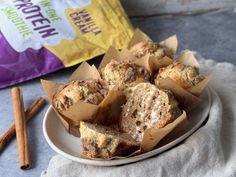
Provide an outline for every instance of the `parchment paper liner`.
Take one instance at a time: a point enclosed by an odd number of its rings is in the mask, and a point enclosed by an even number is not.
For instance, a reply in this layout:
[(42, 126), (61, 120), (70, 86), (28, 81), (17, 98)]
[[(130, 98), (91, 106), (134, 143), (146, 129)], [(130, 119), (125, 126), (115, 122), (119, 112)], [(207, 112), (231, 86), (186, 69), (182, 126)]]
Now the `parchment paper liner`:
[(81, 158), (97, 160), (107, 160), (118, 159), (122, 159), (137, 155), (153, 150), (162, 139), (166, 136), (178, 126), (185, 121), (186, 121), (187, 116), (185, 111), (183, 111), (182, 115), (181, 115), (177, 118), (171, 123), (162, 128), (153, 127), (145, 130), (142, 142), (141, 143), (140, 149), (134, 152), (127, 156), (115, 156), (108, 159), (96, 158), (90, 158), (83, 154), (82, 153)]
[(185, 111), (183, 111), (182, 115), (179, 116), (176, 120), (162, 128), (159, 129), (154, 126), (155, 127), (151, 128), (145, 130), (143, 140), (141, 146), (141, 150), (142, 152), (146, 152), (152, 150), (161, 140), (162, 139), (167, 135), (175, 128), (179, 125), (184, 121), (185, 121), (187, 116)]
[[(196, 106), (199, 101), (198, 97), (207, 85), (211, 77), (210, 75), (206, 76), (204, 80), (203, 80), (193, 87), (187, 90), (184, 89), (178, 85), (173, 81), (169, 79), (162, 79), (159, 84), (159, 87), (171, 90), (174, 94), (177, 99), (180, 103), (182, 109), (189, 111)], [(147, 55), (140, 59), (133, 59), (135, 58), (128, 49), (124, 49), (121, 51), (119, 51), (112, 47), (110, 47), (108, 51), (104, 57), (99, 67), (99, 69), (104, 68), (108, 62), (109, 63), (112, 59), (119, 61), (128, 61), (144, 67), (150, 71), (152, 71), (152, 67), (151, 62), (149, 55)], [(199, 64), (197, 60), (192, 52), (188, 50), (184, 50), (181, 54), (181, 55), (175, 60), (181, 63), (193, 66), (199, 68)], [(168, 63), (164, 63), (167, 64), (168, 66)]]
[(183, 64), (192, 66), (197, 68), (201, 67), (200, 66), (197, 60), (192, 52), (193, 51), (191, 51), (187, 49), (185, 49), (185, 51), (184, 49), (176, 59), (176, 61)]
[[(137, 28), (135, 31), (133, 36), (130, 41), (128, 45), (128, 49), (132, 47), (134, 45), (140, 42), (151, 41), (153, 40), (147, 35), (139, 29)], [(172, 51), (173, 54), (175, 54), (177, 50), (178, 44), (177, 36), (175, 35), (173, 35), (160, 42), (159, 43), (164, 46), (168, 48)]]
[[(206, 78), (194, 86), (187, 90), (183, 88), (174, 82), (172, 79), (168, 78), (160, 79), (158, 84), (157, 85), (161, 88), (167, 89), (172, 91), (179, 102), (182, 109), (186, 110), (187, 112), (194, 108), (199, 102), (200, 101), (198, 97), (202, 92), (207, 85), (211, 78), (211, 75), (209, 75), (204, 77)], [(183, 64), (192, 66), (198, 68), (200, 66), (196, 58), (195, 58), (193, 53), (189, 50), (184, 50), (176, 60), (178, 62)]]
[[(120, 51), (116, 50), (114, 47), (110, 47), (103, 58), (99, 66), (99, 71), (107, 65), (112, 59), (114, 60), (128, 62), (133, 63), (146, 68), (147, 69), (153, 74), (160, 68), (168, 65), (172, 63), (173, 61), (172, 59), (166, 56), (158, 60), (148, 54), (138, 59), (127, 49), (123, 49)], [(152, 41), (147, 35), (140, 30), (136, 29), (132, 38), (128, 46), (130, 46), (128, 48), (140, 42), (145, 41)], [(176, 35), (174, 35), (170, 37), (160, 42), (160, 43), (168, 48), (172, 51), (173, 55), (175, 54), (177, 49), (178, 43)]]
[[(157, 71), (158, 69), (162, 67), (167, 66), (173, 62), (173, 59), (172, 59), (167, 56), (162, 57), (164, 58), (157, 59), (153, 56), (150, 56), (150, 54), (146, 54), (148, 55), (143, 57), (148, 59), (151, 66), (150, 68), (151, 68), (153, 73)], [(128, 48), (130, 48), (134, 45), (140, 42), (148, 41), (152, 41), (147, 35), (140, 30), (138, 29), (136, 29), (132, 38), (128, 46)], [(164, 40), (160, 42), (160, 44), (166, 47), (171, 50), (171, 51), (173, 55), (174, 56), (177, 50), (178, 44), (177, 36), (175, 35), (173, 35)], [(134, 57), (138, 60), (140, 60), (136, 58), (137, 57)], [(131, 55), (134, 55), (131, 53), (130, 51)]]
[[(133, 61), (134, 57), (127, 49), (122, 51), (118, 51), (118, 50), (111, 46), (106, 53), (103, 58), (98, 68), (98, 69), (101, 73), (102, 71), (107, 64), (112, 60), (114, 60), (120, 62), (126, 62), (133, 63), (139, 66), (141, 66), (148, 70), (151, 74), (150, 64), (149, 66), (149, 60), (145, 58), (139, 61), (134, 60)], [(124, 86), (118, 85), (109, 85), (109, 89), (117, 90), (121, 90), (120, 91), (128, 86), (133, 86), (141, 82), (144, 82), (144, 79), (136, 79), (134, 82), (130, 83), (127, 85), (122, 85)]]
[(118, 51), (118, 50), (111, 46), (106, 53), (103, 58), (98, 68), (100, 72), (111, 60), (115, 60), (119, 62), (128, 62), (136, 64), (140, 66), (142, 66), (146, 68), (146, 69), (150, 71), (149, 62), (146, 57), (142, 59), (139, 60), (141, 61), (136, 60), (136, 57), (131, 54), (127, 49), (123, 49), (122, 51)]
[(168, 56), (164, 56), (163, 58), (156, 60), (155, 57), (149, 55), (151, 54), (146, 54), (146, 55), (140, 58), (139, 59), (134, 56), (128, 49), (123, 49), (120, 53), (120, 57), (123, 58), (128, 58), (130, 59), (129, 62), (134, 63), (140, 66), (142, 66), (149, 70), (152, 74), (152, 75), (156, 73), (156, 72), (159, 68), (167, 66), (173, 63), (173, 59), (169, 58)]
[(172, 80), (173, 79), (167, 78), (163, 78), (165, 79), (160, 79), (159, 82), (158, 87), (164, 89), (166, 89), (172, 91), (176, 99), (180, 104), (179, 105), (180, 108), (186, 110), (188, 112), (196, 106), (199, 102), (200, 101), (198, 97), (192, 94), (186, 90), (181, 87)]
[(142, 42), (148, 41), (152, 41), (152, 39), (138, 28), (136, 28), (132, 37), (128, 45), (128, 49), (129, 49), (136, 44)]
[[(42, 85), (45, 92), (47, 96), (55, 111), (59, 117), (67, 131), (75, 136), (79, 136), (79, 124), (81, 120), (105, 124), (106, 125), (114, 122), (118, 119), (117, 110), (111, 107), (117, 104), (121, 104), (122, 96), (122, 92), (118, 91), (110, 90), (103, 100), (99, 105), (95, 105), (83, 102), (84, 101), (78, 101), (67, 110), (60, 113), (54, 106), (52, 100), (54, 95), (59, 88), (65, 84), (60, 84), (51, 81), (41, 80)], [(94, 65), (90, 66), (87, 62), (83, 62), (71, 76), (68, 81), (69, 82), (76, 79), (84, 79), (82, 80), (91, 79), (96, 79), (101, 80), (99, 73)], [(115, 110), (117, 112), (111, 112), (111, 110)]]
[[(147, 57), (149, 56), (142, 57), (144, 58), (137, 60), (133, 60), (136, 59), (127, 49), (121, 50), (123, 51), (118, 51), (118, 50), (111, 46), (106, 53), (103, 58), (98, 68), (99, 71), (101, 72), (104, 67), (112, 60), (114, 60), (120, 62), (125, 62), (132, 63), (145, 68), (146, 69), (152, 74), (152, 71), (149, 58)], [(133, 82), (128, 85), (131, 86), (132, 86), (145, 81), (142, 79), (138, 79)], [(118, 89), (122, 89), (124, 87), (117, 86)], [(109, 87), (115, 89), (114, 86), (114, 85)]]
[[(150, 72), (151, 76), (154, 75), (155, 71), (155, 66), (151, 60), (151, 58), (149, 55), (149, 54), (139, 59), (136, 58), (128, 49), (124, 49), (120, 51), (111, 46), (106, 53), (103, 58), (99, 65), (98, 70), (101, 72), (104, 67), (112, 60), (114, 60), (120, 62), (125, 62), (132, 63), (145, 68), (146, 69)], [(168, 65), (173, 62), (173, 60), (167, 57), (163, 57), (159, 62), (159, 66), (164, 66)], [(132, 82), (132, 85), (135, 85), (139, 83), (145, 81), (143, 80), (137, 80), (134, 82)], [(110, 88), (113, 88), (115, 86), (110, 86)]]
[[(183, 64), (188, 65), (195, 67), (199, 69), (200, 65), (194, 55), (193, 52), (187, 49), (183, 51), (179, 54), (181, 55), (176, 58), (176, 61)], [(194, 86), (186, 90), (193, 94), (197, 96), (199, 96), (202, 92), (209, 82), (211, 80), (212, 76), (211, 74), (208, 75), (204, 77), (206, 78)]]

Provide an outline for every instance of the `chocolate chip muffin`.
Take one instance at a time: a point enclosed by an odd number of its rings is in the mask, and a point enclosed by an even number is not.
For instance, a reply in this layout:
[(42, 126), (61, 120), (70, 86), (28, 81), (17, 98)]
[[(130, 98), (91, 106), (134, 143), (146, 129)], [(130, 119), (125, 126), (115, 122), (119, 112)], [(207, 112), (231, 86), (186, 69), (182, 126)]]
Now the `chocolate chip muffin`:
[(93, 158), (103, 158), (105, 159), (110, 158), (114, 156), (124, 156), (128, 155), (136, 150), (140, 148), (140, 143), (137, 142), (133, 139), (127, 134), (121, 133), (116, 130), (109, 127), (89, 123), (81, 121), (80, 124), (80, 131), (81, 135), (80, 139), (84, 150), (83, 154), (88, 157)]
[(174, 62), (174, 63), (166, 67), (164, 67), (160, 69), (158, 74), (155, 79), (155, 84), (158, 85), (158, 82), (160, 79), (169, 77), (170, 78), (179, 85), (183, 88), (186, 89), (190, 88), (194, 86), (204, 79), (205, 77), (199, 74), (199, 72), (198, 68), (191, 66), (186, 65), (176, 62)]
[(162, 128), (176, 119), (181, 113), (178, 107), (178, 104), (173, 95), (170, 91), (160, 89), (153, 85), (149, 83), (141, 83), (131, 88), (126, 89), (126, 96), (127, 102), (122, 106), (122, 110), (120, 122), (120, 127), (122, 131), (128, 133), (137, 141), (142, 142), (143, 134), (145, 130), (154, 126), (158, 128)]
[(148, 54), (151, 56), (155, 57), (155, 59), (160, 59), (164, 57), (165, 56), (170, 57), (168, 58), (173, 58), (173, 54), (171, 50), (164, 46), (160, 44), (150, 41), (144, 41), (146, 42), (142, 42), (138, 43), (130, 48), (131, 53), (138, 58), (140, 58)]
[(97, 105), (103, 100), (108, 91), (106, 87), (99, 81), (97, 80), (92, 79), (90, 80), (76, 80), (69, 82), (71, 83), (66, 84), (60, 88), (54, 96), (53, 99), (53, 104), (55, 108), (61, 112), (66, 110), (72, 106), (74, 104), (79, 101), (84, 101), (84, 102), (92, 104)]
[(124, 62), (120, 62), (115, 60), (111, 60), (105, 67), (105, 68), (102, 69), (101, 74), (102, 79), (105, 81), (107, 85), (120, 85), (118, 86), (132, 85), (132, 84), (144, 81), (148, 81), (151, 75), (149, 71), (143, 67), (137, 65), (132, 63)]

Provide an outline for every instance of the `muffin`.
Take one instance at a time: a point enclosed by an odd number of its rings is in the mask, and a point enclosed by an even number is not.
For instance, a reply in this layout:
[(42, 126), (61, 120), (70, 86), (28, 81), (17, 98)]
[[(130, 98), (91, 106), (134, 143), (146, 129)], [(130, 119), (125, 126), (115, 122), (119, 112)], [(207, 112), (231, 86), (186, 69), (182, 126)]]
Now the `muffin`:
[(140, 58), (148, 54), (151, 56), (155, 57), (156, 60), (163, 58), (165, 56), (170, 57), (168, 58), (173, 58), (173, 54), (171, 50), (164, 46), (160, 44), (150, 41), (146, 41), (144, 42), (140, 42), (130, 48), (131, 53), (138, 58)]
[(132, 63), (125, 62), (121, 62), (114, 60), (112, 60), (102, 69), (101, 74), (102, 79), (104, 80), (107, 85), (117, 85), (121, 86), (130, 85), (144, 81), (148, 81), (151, 75), (149, 71), (143, 67), (137, 65)]
[(133, 139), (127, 134), (121, 133), (116, 130), (109, 127), (89, 123), (81, 121), (80, 124), (80, 131), (81, 135), (80, 139), (84, 150), (83, 154), (88, 157), (93, 158), (102, 158), (106, 159), (110, 158), (114, 156), (125, 156), (130, 154), (136, 150), (140, 149), (140, 143), (137, 142)]
[(127, 101), (122, 107), (120, 122), (120, 129), (125, 132), (131, 135), (136, 141), (141, 142), (143, 137), (144, 131), (149, 128), (155, 127), (157, 128), (161, 128), (165, 126), (175, 120), (181, 113), (178, 107), (178, 104), (173, 95), (170, 91), (160, 89), (153, 85), (149, 83), (141, 83), (133, 87), (126, 90), (126, 97)]
[(168, 77), (170, 78), (179, 85), (183, 88), (186, 89), (190, 88), (194, 86), (204, 79), (205, 77), (199, 74), (199, 72), (198, 68), (192, 66), (186, 65), (176, 62), (174, 62), (174, 63), (166, 67), (160, 69), (157, 76), (156, 75), (155, 81), (154, 81), (157, 86), (158, 84), (160, 79), (166, 78)]
[(92, 104), (97, 105), (101, 103), (108, 91), (104, 85), (100, 82), (97, 80), (92, 79), (90, 80), (75, 80), (68, 83), (61, 87), (54, 96), (52, 101), (55, 108), (61, 112), (66, 110), (79, 101), (84, 101), (84, 102)]

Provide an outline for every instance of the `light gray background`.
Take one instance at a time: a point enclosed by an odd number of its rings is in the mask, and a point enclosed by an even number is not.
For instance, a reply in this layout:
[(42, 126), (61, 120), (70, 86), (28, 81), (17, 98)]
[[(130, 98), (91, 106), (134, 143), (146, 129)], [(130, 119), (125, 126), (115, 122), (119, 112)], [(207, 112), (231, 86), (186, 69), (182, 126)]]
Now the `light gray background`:
[[(175, 33), (178, 35), (179, 43), (179, 51), (186, 48), (197, 51), (205, 58), (212, 58), (219, 62), (230, 62), (236, 65), (236, 49), (235, 51), (236, 41), (235, 39), (236, 35), (236, 15), (232, 10), (219, 13), (210, 13), (193, 16), (169, 16), (132, 18), (131, 20), (134, 26), (138, 27), (148, 34), (154, 40), (159, 41)], [(43, 137), (42, 126), (43, 117), (49, 105), (48, 103), (44, 108), (28, 125), (28, 131), (30, 147), (30, 152), (33, 166), (30, 170), (24, 171), (20, 170), (18, 166), (18, 159), (16, 141), (12, 141), (6, 149), (0, 155), (0, 176), (3, 177), (32, 177), (39, 176), (42, 170), (46, 169), (49, 160), (55, 153), (48, 145)], [(10, 92), (10, 88), (0, 89), (0, 135), (13, 123), (12, 102)], [(23, 89), (24, 94), (25, 108), (38, 96), (45, 96), (38, 78), (18, 85)], [(41, 77), (44, 79), (52, 80), (60, 82), (64, 82), (75, 69), (77, 66), (69, 68)], [(98, 63), (102, 57), (98, 57), (90, 61), (92, 63)]]
[(220, 9), (225, 9), (230, 8), (235, 5), (236, 5), (236, 0), (121, 0), (122, 3), (125, 9), (129, 16), (141, 16), (167, 14), (195, 14), (197, 13), (210, 11)]

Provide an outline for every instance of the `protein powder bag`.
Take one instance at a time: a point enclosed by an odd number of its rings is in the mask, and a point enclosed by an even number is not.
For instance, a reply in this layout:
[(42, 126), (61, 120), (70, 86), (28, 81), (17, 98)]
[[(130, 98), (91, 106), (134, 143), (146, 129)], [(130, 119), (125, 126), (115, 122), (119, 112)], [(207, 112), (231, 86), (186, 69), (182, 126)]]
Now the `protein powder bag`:
[(59, 69), (71, 66), (105, 53), (109, 46), (113, 46), (116, 48), (125, 48), (133, 35), (133, 28), (129, 21), (127, 16), (118, 0), (2, 0), (0, 3), (0, 88), (15, 84), (27, 80), (55, 71)]

